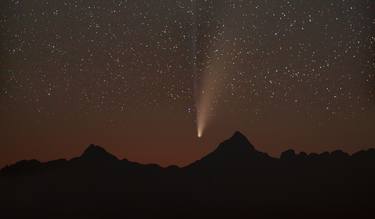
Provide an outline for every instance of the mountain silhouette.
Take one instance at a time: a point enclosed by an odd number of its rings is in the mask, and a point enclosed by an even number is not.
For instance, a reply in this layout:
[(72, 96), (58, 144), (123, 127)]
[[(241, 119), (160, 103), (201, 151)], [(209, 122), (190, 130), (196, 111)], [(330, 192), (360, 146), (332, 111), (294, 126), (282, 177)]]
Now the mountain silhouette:
[(228, 169), (233, 168), (246, 168), (251, 166), (248, 166), (255, 163), (253, 162), (265, 162), (269, 161), (273, 159), (266, 154), (258, 151), (255, 148), (243, 134), (237, 131), (231, 137), (220, 144), (215, 150), (204, 157), (188, 166), (188, 168), (192, 168), (198, 166), (200, 168), (204, 167), (209, 168), (218, 168), (222, 169), (224, 168)]
[(244, 153), (246, 154), (250, 154), (254, 152), (255, 150), (254, 146), (250, 143), (248, 139), (241, 133), (237, 131), (228, 139), (221, 143), (213, 153), (230, 153), (226, 155), (229, 156), (239, 156)]
[(117, 160), (117, 157), (109, 153), (103, 148), (99, 146), (92, 144), (87, 147), (87, 148), (80, 157), (80, 159), (95, 160)]
[(370, 218), (374, 214), (373, 199), (375, 192), (375, 149), (362, 150), (351, 155), (339, 150), (328, 152), (306, 154), (302, 152), (297, 154), (294, 150), (288, 150), (282, 153), (280, 158), (275, 158), (257, 150), (243, 134), (235, 132), (231, 137), (224, 141), (213, 151), (202, 158), (184, 167), (171, 166), (166, 168), (153, 164), (141, 164), (124, 159), (119, 159), (101, 147), (93, 144), (89, 145), (80, 156), (68, 160), (62, 159), (45, 162), (34, 160), (24, 160), (5, 167), (0, 172), (0, 214), (6, 218), (117, 218), (121, 217), (140, 218), (276, 218), (284, 217), (293, 218)]

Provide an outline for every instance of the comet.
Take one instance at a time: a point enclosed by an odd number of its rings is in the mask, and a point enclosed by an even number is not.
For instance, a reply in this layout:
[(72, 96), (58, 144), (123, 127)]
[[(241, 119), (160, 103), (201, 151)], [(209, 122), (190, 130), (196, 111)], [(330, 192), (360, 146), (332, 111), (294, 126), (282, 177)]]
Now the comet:
[(208, 56), (208, 59), (203, 72), (201, 81), (200, 86), (200, 91), (196, 102), (197, 124), (197, 134), (198, 138), (202, 137), (204, 132), (211, 121), (214, 114), (219, 103), (220, 92), (224, 89), (225, 81), (227, 76), (230, 71), (226, 66), (226, 62), (231, 61), (231, 59), (228, 54), (230, 54), (230, 41), (226, 39), (227, 34), (224, 34), (224, 29), (221, 31), (219, 31), (220, 38), (215, 36), (216, 41), (214, 42), (211, 50)]
[[(206, 58), (202, 72), (198, 71), (197, 66), (197, 58), (196, 54), (197, 48), (197, 26), (196, 3), (194, 0), (191, 2), (192, 12), (192, 45), (193, 69), (195, 77), (194, 89), (195, 97), (197, 136), (198, 138), (202, 138), (207, 126), (211, 121), (216, 108), (219, 101), (217, 101), (221, 90), (223, 90), (224, 81), (228, 73), (228, 69), (226, 69), (225, 63), (232, 59), (228, 56), (231, 42), (229, 39), (230, 34), (226, 30), (223, 22), (216, 31), (212, 34), (211, 45)], [(200, 77), (197, 77), (198, 72), (201, 73)]]

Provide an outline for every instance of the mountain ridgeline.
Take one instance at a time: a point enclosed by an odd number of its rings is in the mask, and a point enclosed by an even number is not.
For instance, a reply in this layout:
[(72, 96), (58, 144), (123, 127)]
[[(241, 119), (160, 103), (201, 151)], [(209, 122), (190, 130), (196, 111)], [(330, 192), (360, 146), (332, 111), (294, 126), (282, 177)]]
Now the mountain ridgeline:
[(165, 168), (153, 164), (147, 165), (120, 159), (98, 146), (90, 145), (81, 156), (69, 160), (61, 159), (43, 163), (36, 160), (24, 160), (3, 168), (0, 172), (0, 212), (13, 218), (23, 217), (34, 218), (167, 218), (219, 218), (276, 217), (287, 216), (291, 218), (332, 218), (347, 217), (366, 218), (374, 216), (375, 190), (375, 150), (371, 149), (350, 155), (342, 151), (326, 152), (319, 154), (296, 153), (292, 150), (284, 151), (279, 158), (274, 158), (262, 152), (257, 151), (243, 134), (236, 132), (233, 136), (219, 145), (213, 152), (185, 167), (172, 166)]

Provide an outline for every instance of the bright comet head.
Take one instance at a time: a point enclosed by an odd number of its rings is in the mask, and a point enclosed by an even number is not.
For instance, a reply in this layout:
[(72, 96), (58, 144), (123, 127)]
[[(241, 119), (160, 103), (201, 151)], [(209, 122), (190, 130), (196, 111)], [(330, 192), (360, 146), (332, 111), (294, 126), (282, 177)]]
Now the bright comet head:
[(198, 130), (197, 137), (200, 138), (202, 137), (202, 133)]

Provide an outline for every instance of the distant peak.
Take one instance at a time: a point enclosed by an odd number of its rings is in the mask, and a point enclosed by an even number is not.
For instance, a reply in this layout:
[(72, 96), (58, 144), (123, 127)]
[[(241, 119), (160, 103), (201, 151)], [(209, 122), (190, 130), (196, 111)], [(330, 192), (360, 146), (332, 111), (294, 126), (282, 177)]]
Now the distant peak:
[(99, 152), (105, 152), (107, 151), (103, 148), (99, 146), (94, 144), (91, 144), (85, 149), (84, 154), (88, 153)]
[(242, 132), (236, 131), (232, 136), (230, 139), (233, 139), (246, 140), (248, 141), (246, 136), (241, 133)]
[(219, 147), (219, 148), (227, 150), (239, 150), (237, 149), (244, 150), (254, 150), (254, 146), (250, 143), (246, 136), (241, 133), (242, 132), (236, 131), (231, 137), (222, 143)]
[(204, 165), (208, 167), (221, 167), (223, 166), (228, 167), (241, 168), (254, 161), (261, 160), (263, 159), (268, 161), (270, 159), (267, 154), (257, 151), (253, 145), (249, 141), (245, 135), (238, 131), (236, 131), (230, 138), (220, 143), (218, 147), (212, 152), (207, 155), (200, 160), (197, 161), (189, 166), (195, 166)]
[(81, 156), (82, 158), (97, 159), (117, 159), (115, 156), (109, 153), (103, 148), (97, 145), (91, 144), (86, 148), (86, 149)]

